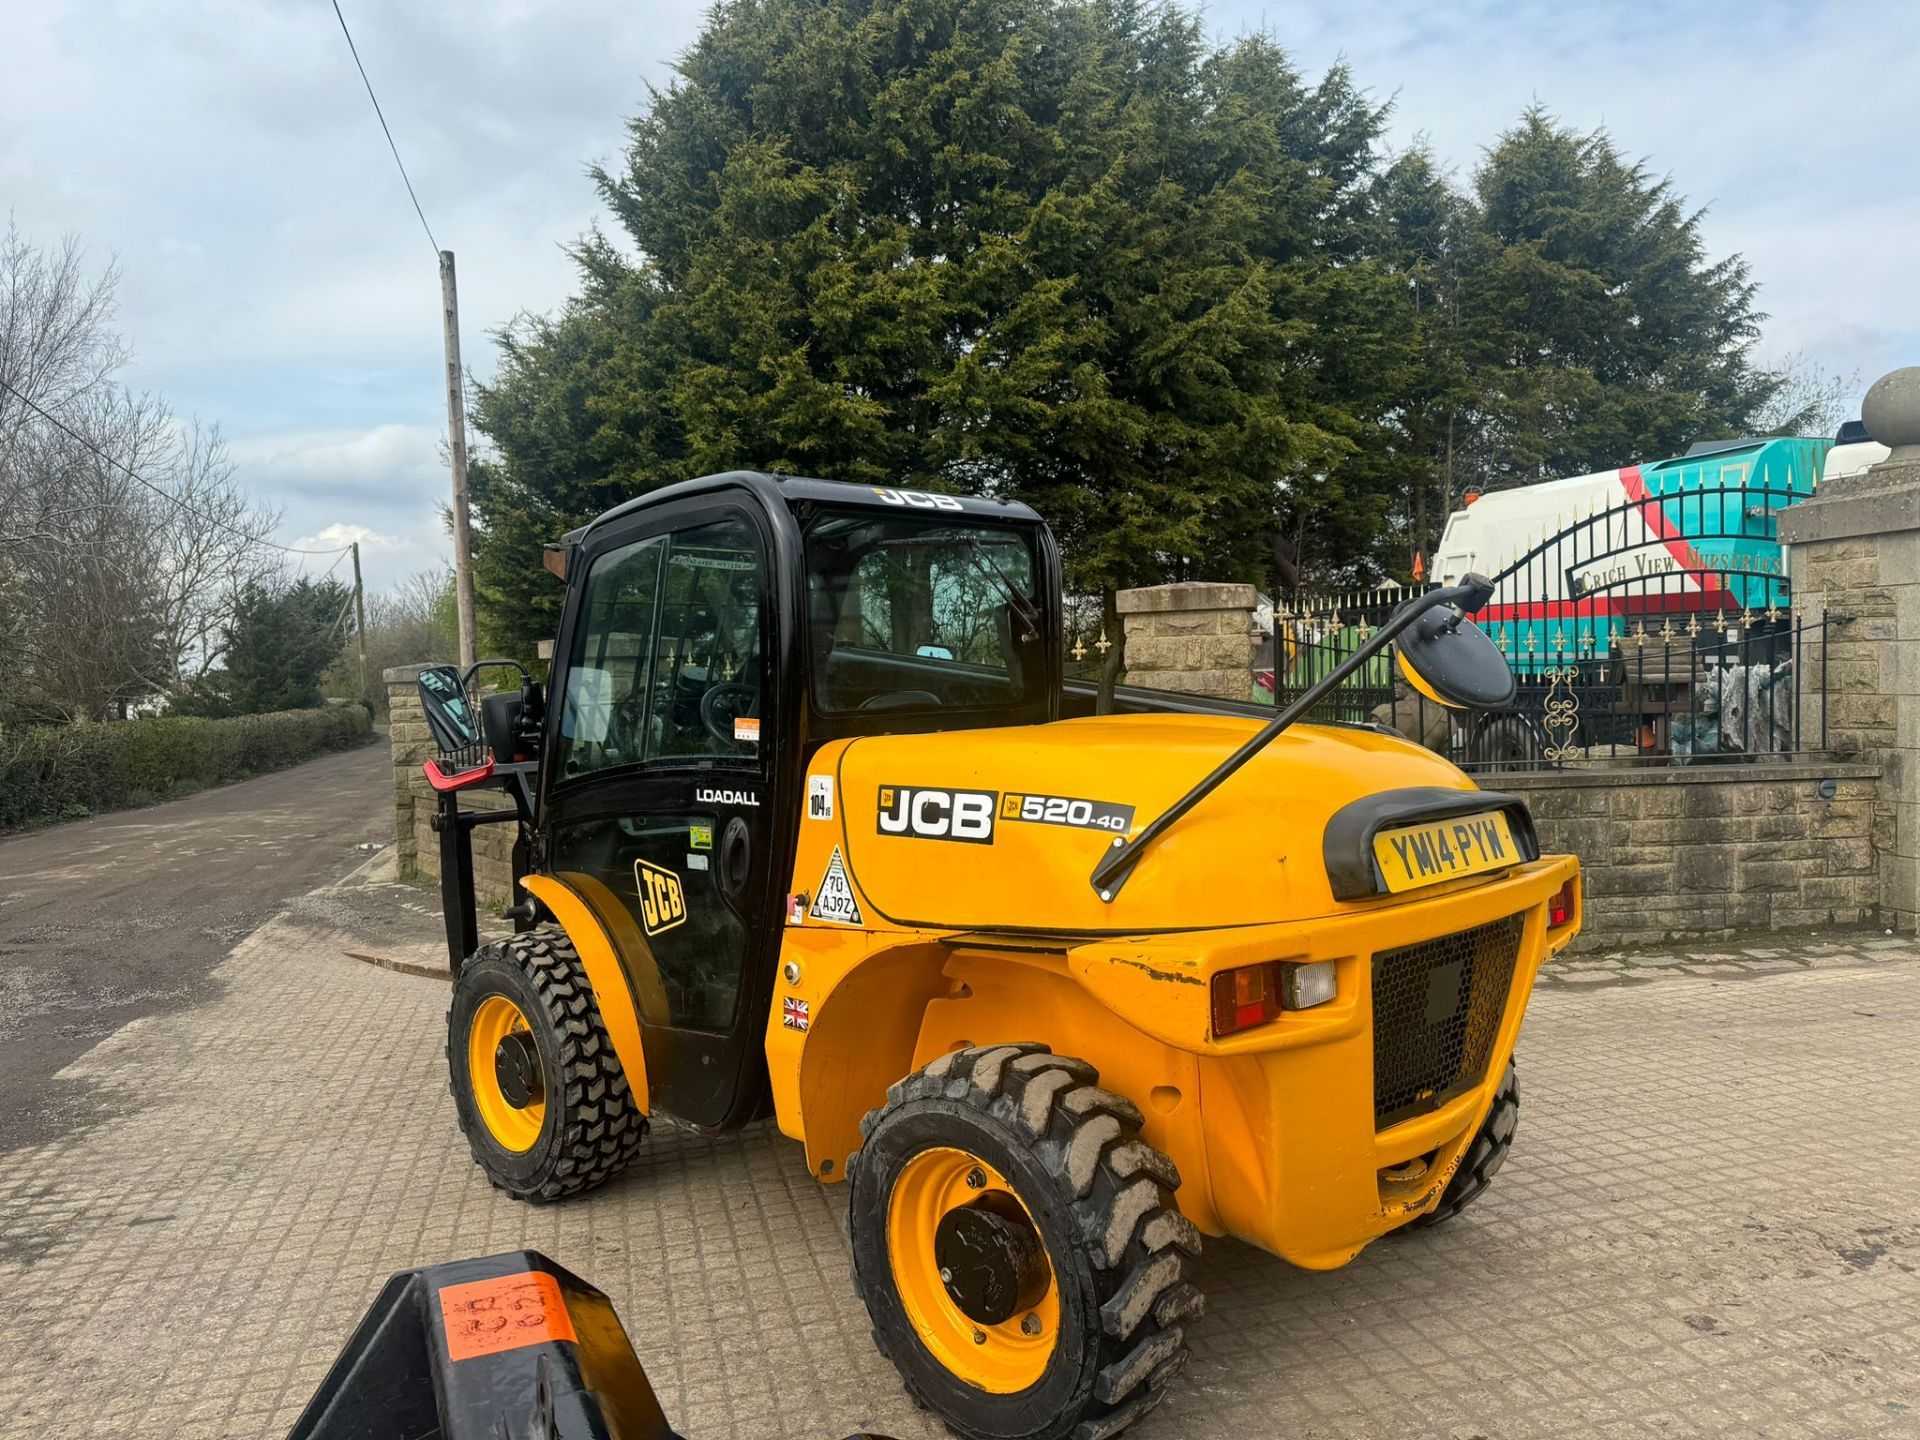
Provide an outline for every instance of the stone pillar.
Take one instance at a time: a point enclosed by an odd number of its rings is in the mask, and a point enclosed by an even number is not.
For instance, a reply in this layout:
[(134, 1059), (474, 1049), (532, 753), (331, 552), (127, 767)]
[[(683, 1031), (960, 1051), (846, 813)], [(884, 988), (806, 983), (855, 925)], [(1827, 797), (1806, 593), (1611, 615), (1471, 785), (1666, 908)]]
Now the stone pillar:
[[(1920, 929), (1920, 466), (1920, 367), (1909, 367), (1885, 376), (1868, 391), (1861, 414), (1872, 439), (1891, 448), (1889, 458), (1864, 473), (1822, 485), (1812, 499), (1782, 512), (1779, 537), (1789, 548), (1795, 608), (1810, 618), (1823, 611), (1829, 616), (1826, 644), (1806, 644), (1802, 656), (1806, 733), (1815, 737), (1824, 718), (1827, 746), (1841, 756), (1875, 761), (1883, 768), (1874, 836), (1879, 855), (1882, 918), (1907, 934)], [(1827, 694), (1823, 718), (1817, 697), (1824, 674)]]
[[(434, 806), (434, 798), (421, 770), (422, 762), (436, 752), (418, 695), (417, 678), (426, 665), (407, 665), (384, 669), (382, 676), (388, 699), (394, 787), (396, 856), (399, 878), (410, 881), (421, 878), (420, 835), (427, 834), (429, 847), (434, 843), (426, 821)], [(429, 856), (434, 862), (430, 874), (437, 874), (437, 857)]]
[(1188, 582), (1120, 591), (1116, 603), (1125, 631), (1126, 682), (1133, 685), (1246, 701), (1252, 696), (1254, 586), (1242, 584)]

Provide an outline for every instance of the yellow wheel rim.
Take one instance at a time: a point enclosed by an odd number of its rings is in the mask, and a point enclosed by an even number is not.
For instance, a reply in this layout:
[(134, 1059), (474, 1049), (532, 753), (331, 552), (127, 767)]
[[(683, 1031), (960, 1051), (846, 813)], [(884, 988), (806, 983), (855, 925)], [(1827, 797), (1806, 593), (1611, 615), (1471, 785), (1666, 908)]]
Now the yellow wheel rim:
[(475, 1011), (468, 1031), (467, 1062), (470, 1087), (481, 1119), (494, 1141), (509, 1152), (524, 1153), (532, 1148), (541, 1134), (546, 1114), (544, 1097), (523, 1105), (514, 1104), (503, 1090), (495, 1059), (501, 1045), (511, 1035), (531, 1036), (531, 1028), (525, 1014), (507, 996), (489, 994)]
[(1032, 1226), (1031, 1213), (1006, 1179), (987, 1162), (958, 1149), (933, 1148), (910, 1158), (892, 1187), (887, 1216), (888, 1257), (896, 1289), (909, 1320), (924, 1345), (946, 1370), (967, 1383), (990, 1393), (1009, 1394), (1026, 1389), (1043, 1377), (1056, 1345), (1061, 1321), (1057, 1278), (1048, 1258), (1043, 1298), (998, 1324), (979, 1324), (964, 1311), (945, 1285), (934, 1245), (937, 1228), (947, 1212), (981, 1203), (984, 1196), (1004, 1214), (1016, 1213)]

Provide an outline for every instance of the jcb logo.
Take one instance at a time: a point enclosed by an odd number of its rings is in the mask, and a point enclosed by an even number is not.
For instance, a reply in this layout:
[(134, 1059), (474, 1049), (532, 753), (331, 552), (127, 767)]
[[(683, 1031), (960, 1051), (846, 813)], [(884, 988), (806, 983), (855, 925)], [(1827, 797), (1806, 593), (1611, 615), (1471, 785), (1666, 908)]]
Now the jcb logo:
[(997, 792), (897, 786), (882, 786), (878, 793), (878, 833), (984, 844), (992, 843)]
[(636, 885), (641, 904), (641, 916), (644, 930), (650, 937), (681, 924), (686, 919), (686, 907), (682, 882), (677, 874), (642, 860), (635, 860)]
[(961, 511), (964, 507), (960, 500), (952, 496), (880, 487), (874, 487), (874, 492), (886, 504), (921, 509), (933, 509), (945, 511)]

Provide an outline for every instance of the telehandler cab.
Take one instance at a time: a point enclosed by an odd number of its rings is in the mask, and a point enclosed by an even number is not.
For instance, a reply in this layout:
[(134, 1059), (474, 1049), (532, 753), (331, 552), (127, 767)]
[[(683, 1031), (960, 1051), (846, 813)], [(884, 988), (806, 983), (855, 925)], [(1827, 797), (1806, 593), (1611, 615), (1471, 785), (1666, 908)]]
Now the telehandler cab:
[[(1019, 504), (737, 472), (665, 487), (606, 513), (548, 555), (567, 585), (550, 682), (474, 702), (472, 675), (428, 671), (421, 696), (448, 763), (432, 762), (454, 985), (447, 1053), (457, 1114), (481, 1169), (514, 1197), (551, 1201), (602, 1183), (635, 1155), (652, 1116), (714, 1132), (772, 1115), (821, 1181), (848, 1181), (854, 1282), (911, 1395), (976, 1440), (1113, 1435), (1153, 1407), (1186, 1359), (1183, 1328), (1203, 1303), (1183, 1271), (1205, 1235), (1233, 1236), (1309, 1268), (1335, 1268), (1388, 1231), (1445, 1220), (1480, 1195), (1507, 1154), (1517, 1118), (1514, 1042), (1537, 967), (1576, 935), (1582, 903), (1575, 860), (1542, 855), (1524, 802), (1478, 788), (1448, 762), (1380, 728), (1294, 723), (1387, 644), (1421, 693), (1458, 707), (1509, 703), (1513, 676), (1465, 615), (1490, 593), (1478, 577), (1412, 599), (1361, 651), (1284, 710), (1121, 688), (1114, 713), (1096, 715), (1092, 685), (1063, 681), (1061, 567), (1048, 527)], [(478, 945), (469, 843), (473, 826), (516, 823), (514, 936)], [(480, 783), (505, 787), (511, 810), (467, 810), (458, 794)]]

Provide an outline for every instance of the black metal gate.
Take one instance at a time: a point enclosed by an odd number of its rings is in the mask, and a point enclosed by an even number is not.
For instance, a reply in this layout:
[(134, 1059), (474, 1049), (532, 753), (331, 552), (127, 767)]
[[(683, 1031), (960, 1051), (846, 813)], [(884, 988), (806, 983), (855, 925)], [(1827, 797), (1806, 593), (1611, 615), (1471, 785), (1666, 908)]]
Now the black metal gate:
[[(1497, 570), (1494, 597), (1476, 618), (1506, 655), (1520, 683), (1514, 706), (1498, 715), (1462, 717), (1441, 710), (1404, 684), (1387, 658), (1367, 667), (1321, 709), (1322, 719), (1383, 721), (1475, 770), (1556, 767), (1578, 762), (1679, 764), (1781, 756), (1825, 748), (1824, 724), (1807, 725), (1809, 694), (1825, 692), (1824, 661), (1805, 674), (1809, 641), (1824, 638), (1825, 617), (1796, 614), (1777, 526), (1778, 511), (1807, 497), (1803, 488), (1742, 484), (1662, 494), (1627, 482), (1639, 472), (1622, 471), (1624, 498), (1546, 529)], [(1275, 607), (1272, 665), (1262, 690), (1284, 705), (1355, 649), (1410, 591), (1391, 587), (1365, 593), (1296, 594)], [(1442, 572), (1436, 584), (1461, 578)]]

